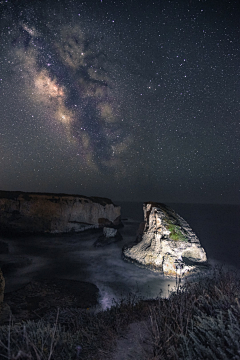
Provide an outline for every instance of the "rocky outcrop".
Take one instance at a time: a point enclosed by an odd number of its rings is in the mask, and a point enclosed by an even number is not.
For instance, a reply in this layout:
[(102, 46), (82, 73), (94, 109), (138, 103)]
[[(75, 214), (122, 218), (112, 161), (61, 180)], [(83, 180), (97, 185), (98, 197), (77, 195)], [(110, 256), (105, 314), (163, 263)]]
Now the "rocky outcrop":
[(103, 230), (103, 234), (99, 236), (97, 240), (94, 242), (94, 246), (97, 247), (103, 247), (119, 241), (122, 240), (122, 236), (118, 231), (118, 230), (111, 227), (104, 227)]
[(115, 237), (117, 233), (117, 229), (106, 227), (104, 227), (103, 230), (103, 234), (106, 238), (110, 238)]
[(140, 265), (156, 271), (160, 271), (167, 275), (173, 276), (177, 274), (182, 275), (187, 274), (197, 269), (200, 264), (206, 263), (207, 259), (205, 251), (201, 246), (200, 241), (189, 226), (187, 222), (177, 214), (174, 210), (163, 204), (149, 202), (143, 204), (144, 216), (144, 224), (140, 224), (140, 229), (137, 238), (137, 243), (123, 249), (123, 258), (135, 262)]
[(111, 200), (105, 198), (95, 197), (89, 197), (78, 195), (55, 194), (47, 193), (30, 193), (22, 192), (0, 191), (0, 232), (23, 233), (49, 233), (53, 234), (58, 233), (78, 232), (94, 228), (101, 228), (105, 226), (118, 227), (121, 223), (121, 208), (113, 204)]

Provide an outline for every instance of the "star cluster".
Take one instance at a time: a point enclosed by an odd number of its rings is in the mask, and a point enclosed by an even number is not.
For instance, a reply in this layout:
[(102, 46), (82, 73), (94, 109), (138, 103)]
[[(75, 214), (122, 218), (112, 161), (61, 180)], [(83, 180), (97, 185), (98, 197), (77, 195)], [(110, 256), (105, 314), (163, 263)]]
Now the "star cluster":
[(153, 200), (169, 202), (200, 202), (233, 203), (239, 201), (239, 96), (239, 8), (236, 1), (173, 1), (109, 1), (91, 0), (83, 2), (55, 0), (50, 5), (45, 1), (1, 1), (0, 29), (1, 33), (0, 82), (0, 164), (1, 170), (0, 189), (12, 190), (63, 192), (104, 196), (122, 200)]

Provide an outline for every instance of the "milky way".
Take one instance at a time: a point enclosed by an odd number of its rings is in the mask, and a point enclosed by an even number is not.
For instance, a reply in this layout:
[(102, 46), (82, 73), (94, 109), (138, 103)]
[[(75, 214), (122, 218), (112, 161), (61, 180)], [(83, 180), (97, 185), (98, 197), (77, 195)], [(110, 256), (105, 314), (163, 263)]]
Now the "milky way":
[(108, 73), (108, 60), (101, 47), (101, 41), (96, 34), (89, 34), (87, 29), (82, 30), (80, 25), (58, 25), (48, 24), (47, 30), (41, 32), (24, 20), (18, 24), (17, 36), (12, 41), (12, 45), (15, 49), (14, 53), (18, 58), (19, 62), (16, 66), (15, 71), (23, 74), (23, 84), (27, 89), (32, 102), (40, 104), (45, 108), (46, 116), (53, 125), (63, 125), (56, 127), (64, 132), (70, 142), (74, 144), (83, 162), (87, 162), (88, 166), (100, 170), (107, 166), (111, 166), (119, 149), (123, 147), (124, 140), (118, 123), (116, 97)]
[(118, 2), (94, 0), (85, 2), (65, 1), (53, 1), (50, 6), (46, 1), (1, 1), (1, 44), (0, 143), (1, 189), (12, 190), (63, 192), (105, 196), (121, 200), (156, 200), (168, 202), (239, 202), (239, 196), (239, 63), (239, 32), (237, 2), (210, 2), (192, 1), (188, 2), (146, 1)]

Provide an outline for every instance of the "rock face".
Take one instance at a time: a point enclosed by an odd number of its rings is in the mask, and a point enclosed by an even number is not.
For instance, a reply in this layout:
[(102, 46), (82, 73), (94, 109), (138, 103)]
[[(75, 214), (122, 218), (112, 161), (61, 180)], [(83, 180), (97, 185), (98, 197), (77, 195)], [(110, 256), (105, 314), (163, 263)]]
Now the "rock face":
[(189, 273), (197, 269), (200, 264), (206, 263), (207, 259), (205, 251), (201, 246), (200, 241), (184, 219), (183, 219), (172, 209), (163, 204), (149, 202), (143, 204), (144, 216), (144, 225), (141, 223), (137, 239), (137, 243), (123, 249), (123, 258), (135, 262), (140, 265), (156, 271), (160, 271), (169, 276), (182, 275)]
[(27, 233), (59, 233), (78, 232), (94, 228), (100, 228), (107, 226), (118, 227), (121, 223), (121, 208), (113, 204), (111, 200), (105, 198), (93, 197), (89, 197), (78, 195), (55, 194), (45, 193), (30, 193), (20, 192), (0, 191), (0, 232)]

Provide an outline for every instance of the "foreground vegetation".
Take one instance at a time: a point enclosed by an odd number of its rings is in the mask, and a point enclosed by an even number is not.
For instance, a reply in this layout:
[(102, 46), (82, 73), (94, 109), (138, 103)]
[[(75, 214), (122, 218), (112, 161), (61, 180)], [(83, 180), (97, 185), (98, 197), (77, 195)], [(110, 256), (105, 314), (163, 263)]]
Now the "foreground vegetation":
[(15, 324), (11, 321), (9, 325), (0, 326), (0, 359), (46, 359), (50, 360), (91, 359), (111, 359), (117, 339), (126, 332), (127, 326), (132, 322), (145, 320), (149, 334), (147, 342), (140, 344), (143, 359), (153, 360), (162, 359), (240, 359), (240, 277), (235, 271), (225, 271), (221, 268), (215, 268), (209, 274), (187, 282), (182, 287), (178, 282), (175, 292), (171, 293), (168, 299), (159, 299), (147, 301), (137, 298), (132, 295), (106, 311), (95, 314), (89, 310), (73, 309), (59, 309), (37, 322), (32, 321)]

